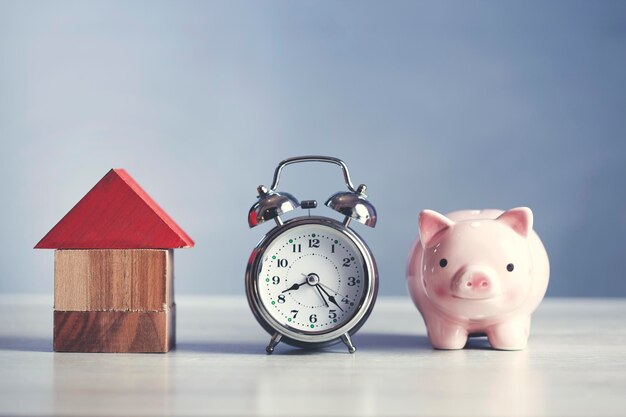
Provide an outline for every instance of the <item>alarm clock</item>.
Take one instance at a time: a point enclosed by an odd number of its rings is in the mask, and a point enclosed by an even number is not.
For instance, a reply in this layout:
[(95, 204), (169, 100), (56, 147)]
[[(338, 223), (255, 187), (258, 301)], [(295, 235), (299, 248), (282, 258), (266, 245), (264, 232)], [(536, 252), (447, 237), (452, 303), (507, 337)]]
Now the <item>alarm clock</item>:
[[(269, 191), (263, 184), (257, 188), (259, 200), (249, 209), (248, 222), (251, 228), (271, 220), (276, 224), (261, 240), (250, 255), (245, 278), (247, 298), (251, 309), (258, 322), (272, 337), (265, 351), (270, 355), (281, 341), (293, 346), (319, 349), (342, 341), (351, 353), (357, 351), (350, 337), (365, 323), (373, 308), (378, 290), (378, 274), (375, 260), (364, 240), (350, 227), (352, 220), (373, 228), (377, 220), (375, 208), (367, 199), (365, 184), (354, 187), (346, 164), (340, 159), (324, 156), (303, 156), (282, 160), (275, 170), (273, 181)], [(336, 192), (324, 204), (344, 216), (342, 221), (327, 217), (311, 215), (311, 209), (318, 207), (315, 200), (298, 201), (293, 195), (277, 190), (282, 171), (287, 165), (307, 162), (319, 162), (337, 164), (342, 170), (347, 191)], [(280, 216), (298, 208), (306, 210), (302, 216), (284, 221)]]

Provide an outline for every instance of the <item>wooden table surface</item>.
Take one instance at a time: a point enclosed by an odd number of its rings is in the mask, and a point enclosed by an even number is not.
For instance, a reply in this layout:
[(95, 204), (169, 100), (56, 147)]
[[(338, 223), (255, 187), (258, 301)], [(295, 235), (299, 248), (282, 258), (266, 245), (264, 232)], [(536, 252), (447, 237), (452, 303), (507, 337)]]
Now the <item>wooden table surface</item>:
[(401, 416), (519, 416), (534, 415), (559, 416), (626, 416), (626, 299), (546, 299), (535, 315), (528, 349), (521, 352), (490, 351), (483, 339), (473, 340), (468, 348), (460, 351), (435, 351), (430, 348), (421, 319), (407, 297), (380, 298), (369, 321), (353, 339), (359, 351), (350, 356), (342, 344), (325, 351), (304, 351), (280, 344), (272, 357), (263, 352), (269, 336), (257, 325), (243, 297), (178, 297), (178, 348), (168, 354), (90, 354), (52, 353), (52, 296), (1, 296), (0, 301), (0, 415), (80, 415), (99, 416), (196, 415), (339, 416), (362, 415)]

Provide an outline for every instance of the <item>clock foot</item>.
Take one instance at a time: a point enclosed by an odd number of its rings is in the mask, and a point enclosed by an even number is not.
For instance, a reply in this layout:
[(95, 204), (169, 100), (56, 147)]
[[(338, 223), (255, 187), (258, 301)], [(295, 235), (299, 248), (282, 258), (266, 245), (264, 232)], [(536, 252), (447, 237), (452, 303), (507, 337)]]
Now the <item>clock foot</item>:
[(356, 352), (356, 348), (353, 344), (349, 334), (347, 333), (346, 333), (340, 337), (343, 342), (348, 348), (349, 353), (353, 353)]
[(272, 354), (276, 345), (279, 343), (282, 337), (281, 333), (276, 332), (272, 337), (269, 344), (268, 345), (265, 350), (266, 350), (267, 354)]

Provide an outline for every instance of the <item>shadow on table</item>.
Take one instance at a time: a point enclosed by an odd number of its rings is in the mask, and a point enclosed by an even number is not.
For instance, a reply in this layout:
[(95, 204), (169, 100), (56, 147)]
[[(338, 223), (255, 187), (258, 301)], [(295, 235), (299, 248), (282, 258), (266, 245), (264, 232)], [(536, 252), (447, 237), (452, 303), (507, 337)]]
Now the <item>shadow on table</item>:
[(486, 336), (473, 336), (468, 338), (468, 341), (463, 349), (467, 350), (493, 350)]
[[(398, 351), (433, 350), (426, 335), (371, 333), (358, 333), (353, 336), (353, 341), (358, 350), (379, 351), (383, 350), (387, 351), (391, 350)], [(187, 352), (248, 355), (255, 354), (265, 355), (265, 344), (256, 342), (239, 342), (181, 342), (176, 345), (175, 351)], [(52, 352), (52, 343), (50, 338), (11, 336), (0, 336), (0, 351)], [(338, 344), (322, 349), (304, 349), (281, 344), (274, 354), (297, 355), (308, 355), (331, 351), (341, 352), (345, 351), (343, 343)], [(486, 337), (470, 337), (464, 350), (492, 350)]]
[[(405, 350), (410, 351), (432, 349), (426, 336), (422, 335), (398, 334), (368, 333), (359, 333), (353, 336), (353, 341), (358, 350), (380, 351), (381, 350)], [(220, 354), (235, 354), (248, 355), (253, 354), (265, 355), (265, 344), (256, 342), (255, 343), (243, 342), (238, 343), (230, 342), (181, 342), (176, 344), (176, 351), (183, 352), (211, 353)], [(305, 349), (291, 346), (280, 343), (276, 349), (274, 355), (313, 355), (322, 352), (347, 352), (344, 345), (341, 343), (325, 348), (319, 349)]]
[[(367, 333), (365, 334), (358, 334), (352, 338), (356, 344), (359, 339), (359, 345), (366, 348), (374, 350), (390, 350), (394, 349), (403, 350), (428, 350), (445, 352), (447, 350), (441, 350), (433, 349), (426, 335), (403, 335), (399, 334)], [(486, 336), (482, 335), (478, 335), (469, 337), (467, 343), (462, 350), (493, 350)]]
[(213, 353), (220, 354), (239, 354), (243, 355), (256, 354), (265, 354), (265, 345), (257, 343), (212, 342), (180, 342), (176, 344), (175, 350), (181, 352)]
[[(369, 333), (358, 333), (352, 336), (353, 343), (357, 349), (357, 352), (362, 351), (376, 352), (385, 351), (405, 351), (410, 352), (418, 350), (432, 350), (427, 337), (425, 335), (403, 334)], [(305, 349), (293, 347), (284, 348), (280, 350), (278, 348), (275, 354), (292, 355), (313, 355), (319, 353), (327, 353), (329, 352), (349, 354), (344, 344), (341, 342), (326, 348), (318, 349)]]
[(369, 333), (358, 333), (352, 337), (355, 346), (360, 349), (377, 350), (432, 350), (431, 346), (426, 335), (404, 334)]
[(42, 352), (52, 352), (52, 342), (51, 338), (11, 336), (0, 336), (0, 351), (19, 351)]
[[(176, 347), (176, 351), (183, 352), (210, 353), (218, 354), (261, 355), (267, 355), (265, 348), (268, 343), (222, 343), (208, 342), (206, 343), (198, 342), (192, 343), (178, 343)], [(332, 349), (336, 349), (336, 345), (326, 349), (307, 349), (295, 347), (282, 343), (277, 346), (273, 355), (313, 355), (320, 352), (324, 352)]]

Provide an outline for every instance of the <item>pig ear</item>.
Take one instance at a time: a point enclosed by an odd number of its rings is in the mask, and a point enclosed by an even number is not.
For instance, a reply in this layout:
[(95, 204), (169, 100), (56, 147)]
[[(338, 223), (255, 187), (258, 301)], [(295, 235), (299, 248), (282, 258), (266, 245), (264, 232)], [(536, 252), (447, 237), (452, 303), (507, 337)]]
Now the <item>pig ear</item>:
[(445, 216), (433, 210), (423, 210), (419, 216), (419, 222), (420, 240), (425, 248), (431, 247), (435, 241), (435, 237), (437, 236), (454, 225), (454, 222)]
[(510, 227), (521, 236), (527, 237), (531, 231), (533, 226), (533, 213), (528, 207), (517, 207), (509, 210), (501, 214), (496, 220), (504, 223)]

